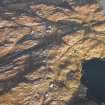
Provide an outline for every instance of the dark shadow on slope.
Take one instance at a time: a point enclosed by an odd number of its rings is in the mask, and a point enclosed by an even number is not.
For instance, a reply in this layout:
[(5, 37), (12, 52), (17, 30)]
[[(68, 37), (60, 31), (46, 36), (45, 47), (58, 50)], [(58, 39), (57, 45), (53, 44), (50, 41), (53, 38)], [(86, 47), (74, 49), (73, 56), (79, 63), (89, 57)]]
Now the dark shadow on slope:
[(105, 60), (103, 59), (93, 58), (95, 59), (93, 59), (83, 62), (82, 76), (81, 81), (83, 84), (84, 85), (88, 88), (87, 93), (87, 97), (92, 100), (96, 101), (99, 105), (103, 102), (105, 102)]
[(70, 4), (69, 2), (64, 1), (60, 0), (62, 1), (59, 0), (55, 2), (54, 0), (49, 0), (51, 1), (47, 0), (29, 0), (31, 1), (27, 0), (22, 0), (16, 1), (18, 0), (14, 0), (12, 1), (10, 0), (5, 2), (1, 1), (0, 6), (0, 18), (7, 19), (7, 20), (12, 18), (14, 16), (15, 17), (25, 13), (28, 13), (29, 16), (31, 12), (31, 15), (32, 13), (34, 17), (35, 15), (39, 16), (34, 12), (34, 15), (33, 13), (33, 12), (31, 8), (30, 7), (30, 6), (39, 4), (54, 5), (55, 7), (59, 7), (63, 9), (68, 9), (72, 11), (74, 11), (74, 10)]
[(75, 3), (78, 5), (87, 5), (88, 4), (89, 5), (97, 3), (97, 0), (75, 0)]

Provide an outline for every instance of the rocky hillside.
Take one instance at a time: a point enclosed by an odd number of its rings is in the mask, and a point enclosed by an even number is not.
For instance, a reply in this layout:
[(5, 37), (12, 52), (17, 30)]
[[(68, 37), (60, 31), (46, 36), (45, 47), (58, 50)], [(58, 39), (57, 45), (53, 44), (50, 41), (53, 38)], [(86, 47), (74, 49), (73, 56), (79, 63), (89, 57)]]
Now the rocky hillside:
[(18, 0), (9, 0), (3, 0), (0, 6), (0, 105), (69, 105), (73, 104), (76, 105), (91, 105), (96, 104), (84, 98), (85, 94), (84, 89), (81, 85), (80, 81), (82, 73), (81, 74), (82, 68), (82, 62), (88, 60), (95, 58), (103, 59), (105, 56), (105, 16), (102, 15), (101, 9), (98, 3), (96, 2), (83, 3), (83, 5), (78, 1), (72, 0), (68, 0), (66, 3), (62, 0), (55, 0), (48, 2), (49, 0)]

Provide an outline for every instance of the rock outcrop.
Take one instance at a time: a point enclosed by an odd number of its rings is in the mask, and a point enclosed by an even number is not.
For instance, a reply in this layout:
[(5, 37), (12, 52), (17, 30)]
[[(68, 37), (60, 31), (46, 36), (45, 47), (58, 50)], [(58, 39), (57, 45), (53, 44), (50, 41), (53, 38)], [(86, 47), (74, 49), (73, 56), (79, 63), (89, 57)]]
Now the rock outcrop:
[[(1, 7), (0, 12), (1, 12), (0, 17), (0, 95), (0, 105), (68, 105), (72, 103), (79, 98), (82, 94), (80, 94), (81, 86), (80, 80), (81, 76), (81, 62), (89, 59), (96, 58), (100, 58), (100, 59), (105, 57), (105, 37), (104, 33), (105, 29), (104, 25), (105, 16), (101, 16), (101, 11), (97, 11), (99, 10), (98, 4), (94, 4), (81, 6), (76, 4), (74, 8), (75, 2), (71, 1), (67, 1), (72, 5), (73, 10), (69, 9), (70, 8), (65, 9), (54, 4), (50, 5), (41, 3), (40, 4), (32, 3), (23, 2), (21, 5), (19, 2), (7, 5), (7, 8)], [(18, 4), (20, 7), (18, 9)]]

